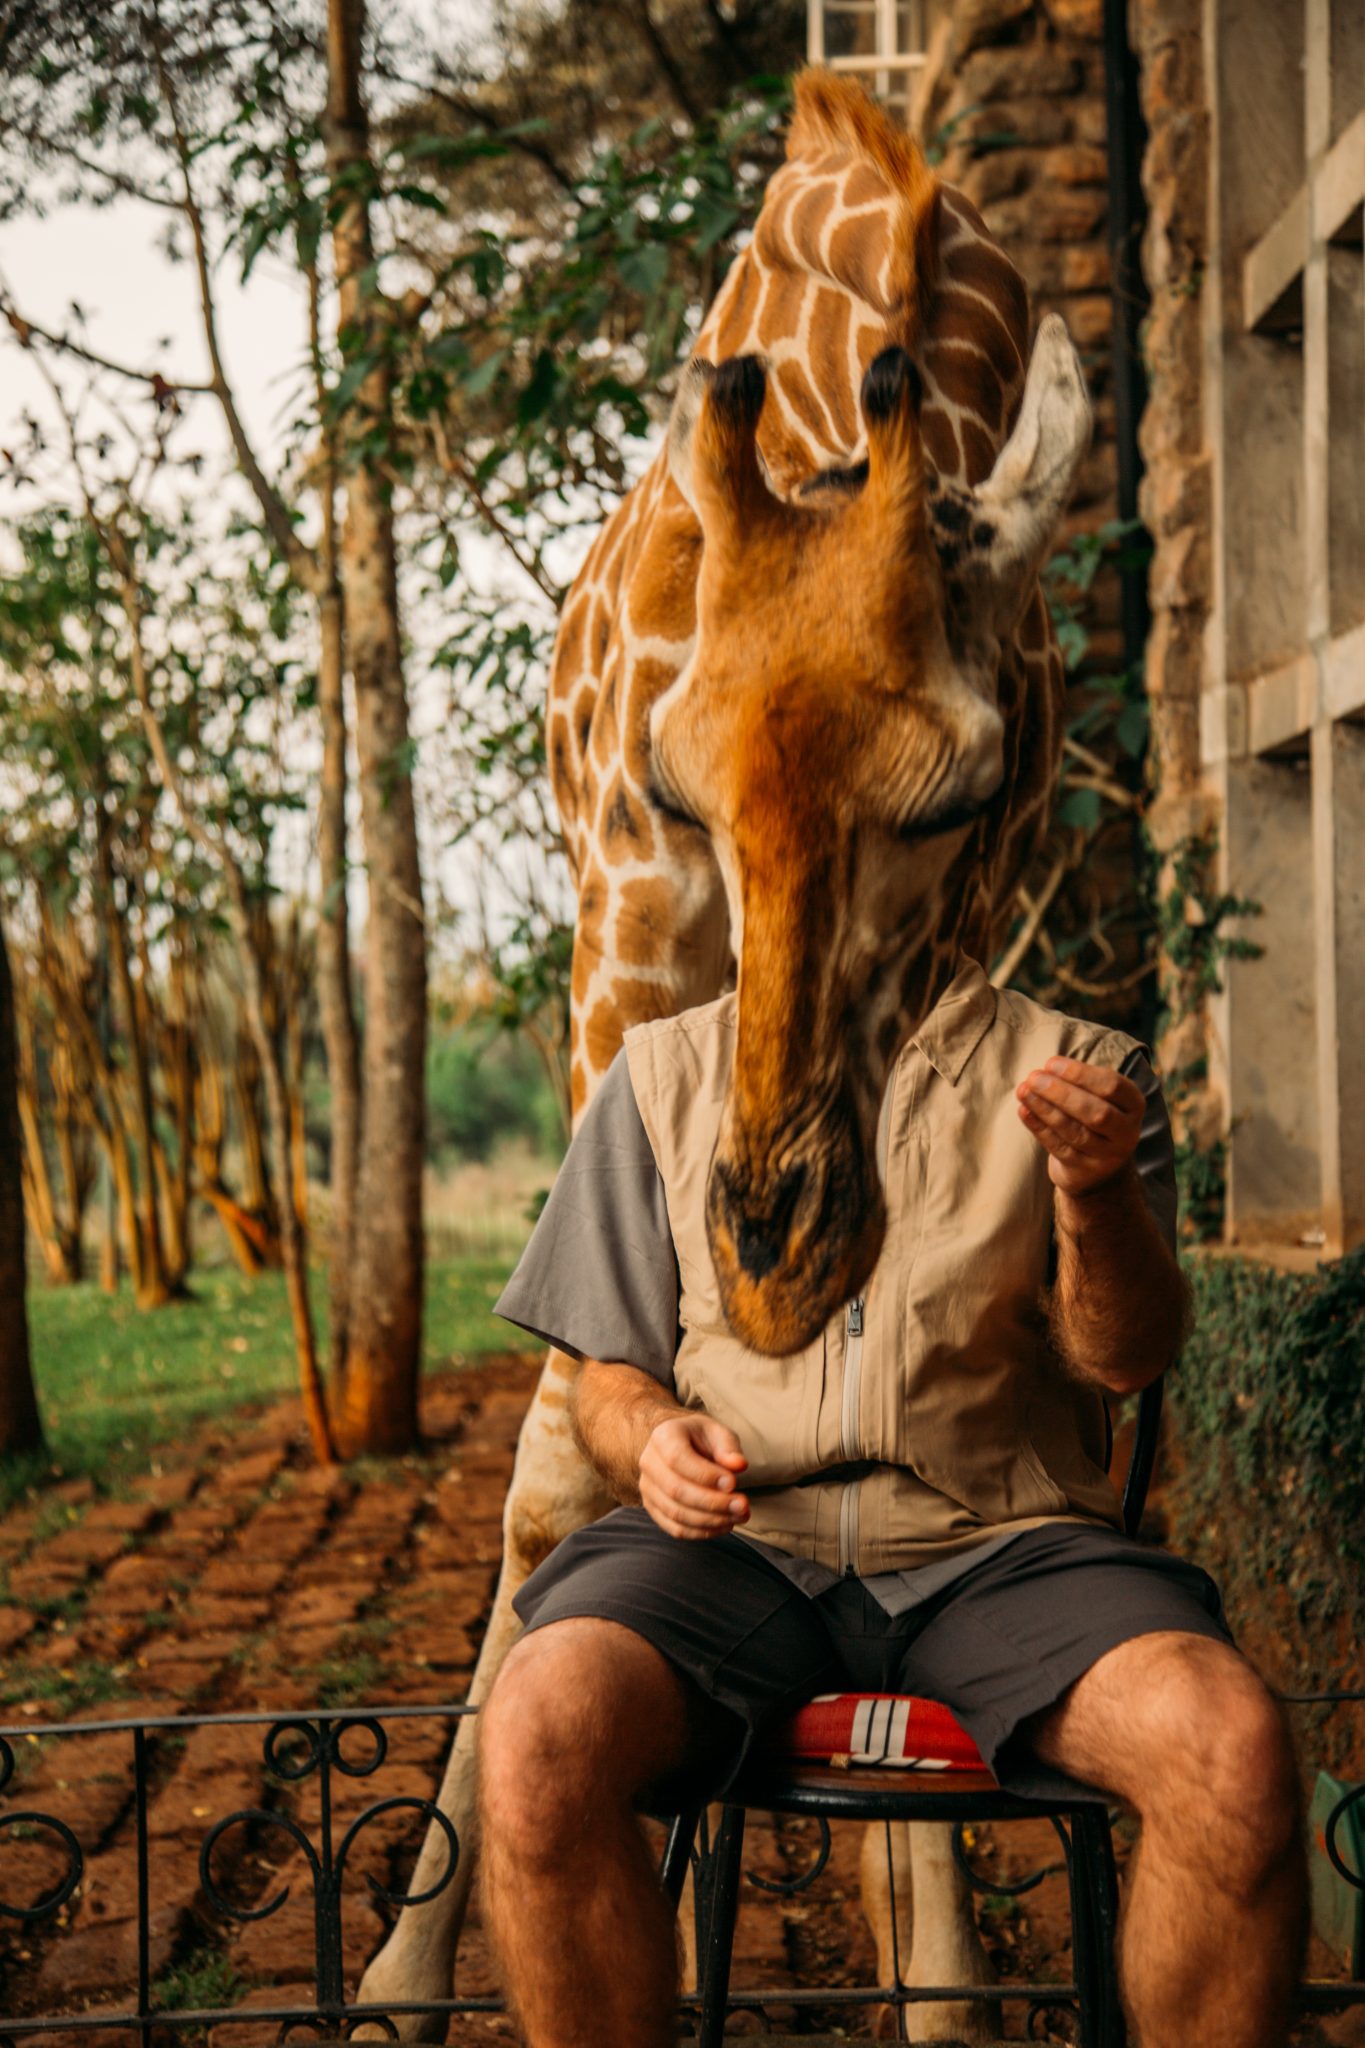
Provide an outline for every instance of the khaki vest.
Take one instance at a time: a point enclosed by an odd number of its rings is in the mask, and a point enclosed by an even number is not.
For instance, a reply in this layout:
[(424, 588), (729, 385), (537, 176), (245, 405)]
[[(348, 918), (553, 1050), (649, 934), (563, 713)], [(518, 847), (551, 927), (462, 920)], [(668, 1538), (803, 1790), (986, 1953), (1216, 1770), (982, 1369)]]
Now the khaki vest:
[(677, 1397), (733, 1427), (749, 1459), (750, 1534), (840, 1571), (866, 1575), (933, 1562), (997, 1533), (1060, 1517), (1118, 1524), (1118, 1499), (1105, 1471), (1109, 1429), (1102, 1395), (1066, 1379), (1048, 1344), (1041, 1298), (1048, 1278), (1053, 1202), (1046, 1155), (1018, 1119), (1014, 1087), (1056, 1052), (1117, 1067), (1137, 1042), (993, 988), (978, 965), (968, 962), (895, 1064), (883, 1105), (880, 1142), (887, 1210), (886, 1240), (861, 1304), (841, 1311), (805, 1350), (776, 1359), (749, 1350), (727, 1330), (707, 1242), (704, 1197), (731, 1066), (737, 1017), (736, 996), (628, 1031), (625, 1043), (634, 1092), (662, 1179), (681, 1277)]

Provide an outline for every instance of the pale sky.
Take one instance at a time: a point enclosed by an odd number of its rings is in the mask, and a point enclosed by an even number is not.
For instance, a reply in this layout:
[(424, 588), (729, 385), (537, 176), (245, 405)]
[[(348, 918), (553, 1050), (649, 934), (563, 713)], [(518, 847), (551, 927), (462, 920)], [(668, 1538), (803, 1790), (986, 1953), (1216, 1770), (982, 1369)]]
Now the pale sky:
[[(122, 198), (106, 207), (54, 206), (47, 217), (0, 224), (0, 271), (16, 305), (35, 322), (58, 333), (70, 329), (69, 302), (78, 301), (86, 319), (80, 339), (101, 355), (193, 383), (208, 375), (194, 272), (190, 262), (170, 263), (159, 246), (171, 215)], [(277, 462), (304, 353), (306, 310), (302, 285), (284, 263), (264, 255), (242, 287), (235, 257), (218, 265), (215, 276), (221, 347), (240, 410), (268, 473)], [(433, 613), (419, 619), (410, 608), (407, 622), (416, 642), (408, 667), (413, 729), (419, 741), (419, 784), (439, 778), (447, 716), (445, 679), (424, 663), (421, 651), (450, 629), (450, 620)], [(25, 408), (53, 421), (52, 401), (33, 363), (0, 326), (0, 446), (22, 439), (20, 419)], [(405, 0), (405, 14), (429, 49), (468, 48), (486, 21), (485, 0)], [(471, 525), (459, 537), (465, 571), (486, 592), (506, 591), (514, 606), (544, 606), (544, 599), (508, 562), (504, 551)], [(231, 453), (217, 402), (205, 397), (186, 401), (191, 409), (175, 443), (182, 454), (200, 448), (208, 458), (205, 476), (221, 475)], [(427, 832), (426, 873), (460, 911), (472, 911), (478, 892), (469, 854), (451, 854), (431, 829)], [(295, 886), (307, 846), (301, 837), (280, 847), (280, 879)], [(0, 489), (0, 547), (7, 522), (26, 508), (25, 494)], [(151, 398), (123, 386), (134, 419)], [(524, 865), (527, 848), (513, 844), (499, 860)], [(484, 871), (483, 888), (495, 913), (499, 891)], [(653, 454), (651, 445), (639, 448), (640, 470)], [(567, 576), (577, 564), (556, 561), (556, 572)], [(361, 912), (363, 888), (356, 886), (352, 909)]]
[[(76, 299), (86, 320), (77, 337), (98, 354), (143, 369), (160, 369), (169, 381), (203, 381), (208, 370), (192, 264), (170, 262), (157, 245), (165, 230), (166, 215), (127, 199), (104, 207), (56, 206), (46, 218), (9, 222), (0, 227), (0, 270), (16, 305), (33, 321), (57, 333), (71, 330), (69, 304)], [(260, 258), (244, 288), (233, 257), (215, 271), (220, 339), (228, 372), (253, 443), (269, 472), (280, 455), (304, 354), (306, 307), (301, 283), (280, 260)], [(45, 421), (55, 421), (50, 395), (31, 359), (0, 327), (0, 445), (22, 440), (21, 416), (26, 408)], [(424, 667), (419, 650), (450, 623), (446, 619), (409, 620), (418, 644), (408, 668), (415, 734), (428, 742), (419, 755), (421, 773), (440, 773), (434, 736), (446, 723), (446, 679)], [(486, 591), (506, 589), (513, 602), (544, 604), (496, 546), (471, 526), (461, 536), (461, 560)], [(220, 411), (214, 399), (188, 398), (188, 421), (177, 433), (178, 450), (202, 449), (208, 459), (206, 476), (221, 474), (231, 454)], [(426, 868), (457, 908), (471, 909), (476, 894), (468, 854), (452, 855), (429, 836)], [(32, 493), (12, 488), (0, 495), (0, 522), (7, 522), (34, 502)], [(107, 380), (136, 418), (153, 401), (140, 390)], [(296, 873), (306, 847), (299, 838), (280, 849), (283, 865)], [(73, 391), (85, 380), (83, 369), (58, 370)]]

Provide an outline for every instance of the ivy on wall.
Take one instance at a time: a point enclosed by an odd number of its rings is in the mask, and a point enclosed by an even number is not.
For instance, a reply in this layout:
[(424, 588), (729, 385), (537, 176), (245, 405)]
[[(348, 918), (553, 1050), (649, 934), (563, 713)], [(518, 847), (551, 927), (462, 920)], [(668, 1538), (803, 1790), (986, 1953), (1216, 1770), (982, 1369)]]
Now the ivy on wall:
[(1365, 1405), (1360, 1398), (1365, 1349), (1365, 1248), (1307, 1274), (1289, 1274), (1243, 1259), (1199, 1256), (1189, 1264), (1196, 1305), (1195, 1328), (1169, 1390), (1180, 1468), (1170, 1495), (1173, 1546), (1199, 1559), (1220, 1581), (1235, 1628), (1245, 1623), (1273, 1632), (1277, 1682), (1295, 1688), (1326, 1684), (1333, 1673), (1356, 1665), (1365, 1631)]

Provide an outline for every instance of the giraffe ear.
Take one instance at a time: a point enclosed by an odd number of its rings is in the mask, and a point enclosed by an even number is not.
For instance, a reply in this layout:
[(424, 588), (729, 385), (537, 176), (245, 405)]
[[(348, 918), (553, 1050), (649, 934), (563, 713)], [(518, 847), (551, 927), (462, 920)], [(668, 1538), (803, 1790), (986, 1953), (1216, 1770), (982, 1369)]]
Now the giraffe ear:
[(1039, 325), (1017, 421), (988, 478), (974, 492), (973, 540), (984, 549), (979, 573), (988, 591), (993, 619), (1002, 630), (1013, 623), (1051, 542), (1090, 441), (1092, 412), (1080, 364), (1065, 325), (1059, 316), (1051, 313)]
[(919, 370), (905, 349), (893, 347), (883, 350), (872, 362), (863, 379), (861, 399), (868, 440), (868, 493), (879, 522), (892, 524), (910, 544), (927, 542), (924, 460), (919, 424), (923, 387)]
[(758, 458), (757, 432), (766, 394), (766, 371), (759, 357), (743, 356), (714, 365), (695, 357), (684, 373), (673, 408), (668, 441), (669, 466), (675, 483), (696, 513), (706, 538), (739, 546), (754, 527), (781, 513), (781, 503), (767, 486)]

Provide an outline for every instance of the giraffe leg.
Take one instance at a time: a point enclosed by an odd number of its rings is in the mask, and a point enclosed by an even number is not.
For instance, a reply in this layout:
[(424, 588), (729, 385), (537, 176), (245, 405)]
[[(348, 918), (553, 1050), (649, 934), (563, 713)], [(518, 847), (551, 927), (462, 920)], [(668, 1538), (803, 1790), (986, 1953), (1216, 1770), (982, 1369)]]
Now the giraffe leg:
[[(562, 1353), (550, 1351), (520, 1435), (514, 1471), (504, 1511), (504, 1558), (488, 1626), (468, 1694), (470, 1705), (481, 1705), (521, 1628), (510, 1602), (532, 1570), (566, 1534), (603, 1514), (613, 1503), (574, 1441), (569, 1422), (569, 1398), (577, 1367)], [(404, 1909), (385, 1944), (366, 1969), (356, 2002), (379, 2005), (450, 1997), (456, 1949), (467, 1909), (478, 1850), (476, 1827), (476, 1719), (460, 1722), (437, 1801), (454, 1828), (461, 1848), (455, 1874), (437, 1896), (424, 1905)], [(448, 1862), (448, 1846), (443, 1830), (431, 1823), (408, 1888), (419, 1893), (437, 1883)], [(447, 2030), (447, 2016), (394, 2015), (401, 2041), (443, 2041)], [(383, 2039), (383, 2030), (373, 2023), (357, 2028), (358, 2038)]]
[[(897, 1963), (907, 1986), (986, 1985), (994, 1980), (976, 1929), (970, 1888), (952, 1856), (952, 1828), (940, 1823), (869, 1825), (864, 1836), (861, 1864), (862, 1901), (876, 1941), (879, 1983), (893, 1983)], [(952, 2040), (976, 2048), (997, 2038), (998, 2008), (976, 2001), (913, 2004), (905, 2007), (902, 2038), (912, 2041)], [(882, 2038), (897, 2038), (893, 2010), (883, 2008)]]

